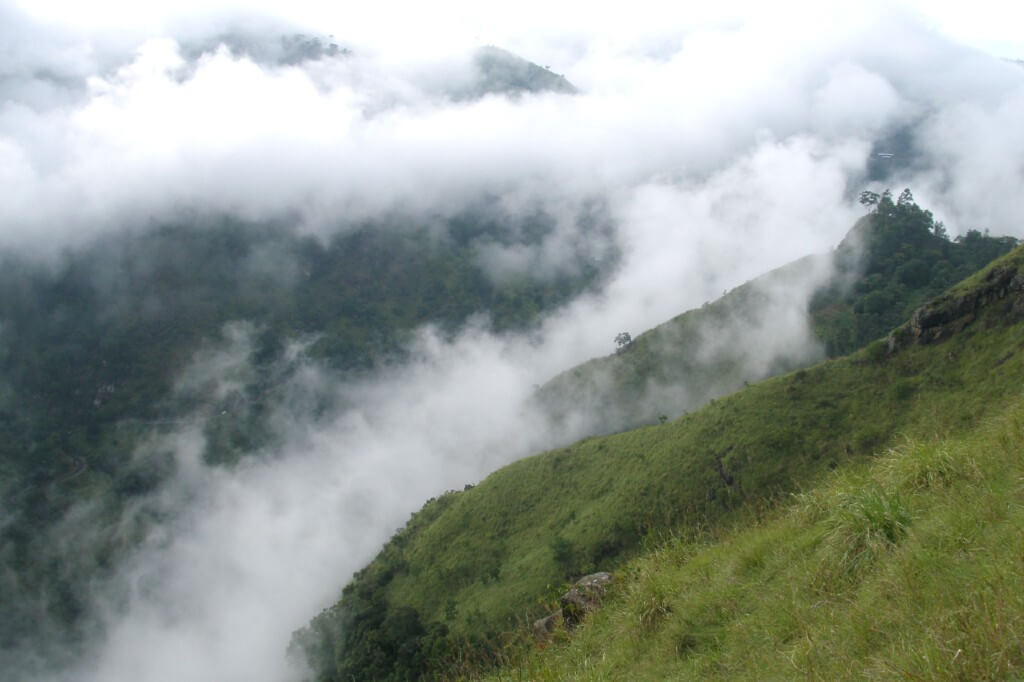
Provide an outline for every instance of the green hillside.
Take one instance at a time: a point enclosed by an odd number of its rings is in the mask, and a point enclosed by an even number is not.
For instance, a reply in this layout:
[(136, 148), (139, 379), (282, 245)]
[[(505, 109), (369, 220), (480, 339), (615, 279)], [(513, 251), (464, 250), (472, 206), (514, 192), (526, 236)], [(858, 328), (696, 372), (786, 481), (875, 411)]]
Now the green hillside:
[(791, 493), (816, 486), (833, 470), (856, 470), (878, 453), (909, 438), (926, 439), (937, 433), (965, 439), (984, 419), (1020, 399), (1024, 322), (1024, 249), (1018, 249), (931, 303), (888, 340), (875, 341), (860, 352), (758, 383), (677, 420), (614, 435), (586, 439), (572, 446), (521, 460), (493, 474), (475, 487), (430, 501), (345, 589), (341, 599), (296, 636), (296, 645), (308, 653), (318, 679), (410, 679), (462, 673), (515, 653), (530, 620), (546, 613), (545, 602), (565, 580), (597, 570), (612, 570), (674, 533), (687, 538), (699, 529), (713, 535), (789, 498)]
[[(808, 290), (827, 268), (830, 256), (810, 256), (768, 273), (733, 290), (713, 302), (680, 315), (630, 340), (616, 354), (590, 360), (555, 377), (538, 390), (537, 399), (542, 408), (558, 422), (582, 415), (595, 432), (609, 433), (645, 424), (656, 423), (660, 416), (675, 416), (705, 404), (709, 400), (731, 392), (747, 383), (812, 363), (824, 358), (821, 348), (812, 344), (806, 323), (793, 325), (793, 315), (806, 318), (806, 302), (792, 300), (786, 292)], [(760, 352), (770, 337), (781, 332), (793, 341), (766, 355)]]
[(657, 422), (661, 415), (676, 416), (752, 382), (859, 349), (907, 319), (917, 306), (973, 273), (1017, 244), (1013, 238), (995, 238), (974, 230), (955, 240), (948, 239), (943, 225), (916, 204), (907, 189), (894, 202), (888, 192), (873, 198), (872, 212), (856, 224), (835, 251), (793, 262), (732, 290), (719, 299), (682, 314), (634, 338), (616, 354), (596, 359), (564, 372), (541, 387), (537, 398), (546, 411), (558, 419), (581, 414), (602, 434)]
[(848, 466), (808, 492), (795, 495), (767, 518), (718, 532), (675, 537), (622, 567), (595, 614), (575, 632), (555, 631), (549, 641), (527, 649), (486, 679), (496, 680), (692, 680), (837, 679), (976, 680), (1019, 679), (1024, 665), (1024, 532), (1024, 404), (1018, 396), (994, 405), (982, 425), (956, 434), (908, 438), (862, 465)]

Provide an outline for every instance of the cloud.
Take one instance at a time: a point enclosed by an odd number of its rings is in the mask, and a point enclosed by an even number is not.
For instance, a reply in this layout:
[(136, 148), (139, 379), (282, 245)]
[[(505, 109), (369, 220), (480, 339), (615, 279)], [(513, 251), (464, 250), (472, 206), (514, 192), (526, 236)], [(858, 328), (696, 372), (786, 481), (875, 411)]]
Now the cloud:
[[(792, 26), (773, 14), (732, 22), (706, 20), (711, 27), (701, 31), (691, 22), (652, 49), (646, 23), (629, 40), (609, 41), (605, 35), (550, 38), (549, 50), (569, 50), (563, 67), (586, 93), (577, 97), (548, 95), (513, 101), (498, 97), (458, 103), (442, 96), (445, 81), (458, 82), (470, 66), (471, 52), (391, 56), (373, 44), (349, 57), (330, 58), (299, 66), (272, 66), (223, 49), (203, 54), (195, 64), (183, 57), (180, 39), (154, 37), (116, 59), (53, 60), (37, 49), (21, 52), (7, 81), (12, 96), (0, 111), (0, 172), (11, 191), (0, 206), (0, 245), (76, 244), (126, 223), (142, 224), (185, 206), (258, 218), (297, 213), (304, 228), (324, 232), (398, 206), (412, 213), (449, 212), (482, 193), (522, 193), (536, 203), (628, 193), (653, 181), (698, 181), (770, 139), (807, 135), (839, 143), (868, 142), (891, 128), (924, 115), (929, 121), (962, 97), (992, 99), (994, 90), (1019, 85), (992, 60), (969, 58), (898, 15), (842, 14), (850, 27), (836, 29), (825, 12), (813, 12), (805, 25)], [(66, 82), (66, 96), (50, 98), (59, 106), (26, 106), (34, 91)], [(114, 54), (99, 38), (72, 43), (71, 54)], [(942, 82), (932, 67), (970, 62), (970, 69), (942, 68)], [(205, 35), (219, 35), (230, 22), (208, 25)]]
[[(1017, 203), (1009, 198), (1019, 194), (1024, 182), (1024, 133), (1014, 122), (1024, 115), (1024, 87), (1010, 89), (998, 101), (966, 102), (946, 108), (928, 121), (921, 131), (921, 145), (928, 159), (928, 168), (914, 187), (920, 187), (919, 200), (926, 205), (933, 205), (955, 233), (970, 229), (990, 229), (993, 234), (1024, 234), (1024, 218)], [(1006, 70), (1016, 68), (1007, 63)]]
[[(282, 359), (294, 366), (273, 418), (281, 444), (251, 455), (237, 467), (212, 466), (203, 460), (210, 423), (222, 416), (203, 409), (143, 443), (134, 456), (148, 462), (169, 455), (174, 474), (154, 492), (135, 501), (114, 528), (145, 530), (144, 541), (122, 560), (114, 576), (101, 585), (92, 584), (89, 654), (61, 672), (33, 672), (35, 679), (116, 680), (285, 680), (296, 675), (284, 653), (291, 634), (338, 594), (339, 583), (372, 558), (382, 541), (431, 495), (479, 479), (505, 461), (528, 454), (548, 439), (539, 416), (526, 414), (522, 407), (536, 377), (524, 371), (528, 344), (498, 340), (478, 329), (469, 329), (452, 344), (424, 329), (413, 348), (415, 360), (365, 382), (340, 384), (295, 347)], [(199, 353), (178, 386), (189, 398), (200, 389), (216, 398), (237, 390), (249, 368), (252, 327), (238, 324), (226, 326), (222, 343)], [(77, 549), (71, 556), (87, 555), (91, 543), (110, 539), (97, 529), (110, 523), (98, 509), (80, 508), (54, 531), (55, 541), (67, 541)], [(320, 422), (311, 419), (301, 394), (342, 390), (339, 402), (348, 406)]]
[[(396, 22), (393, 14), (364, 14), (316, 26), (311, 6), (296, 2), (297, 17), (280, 31), (312, 24), (354, 52), (287, 66), (219, 47), (195, 57), (190, 48), (237, 26), (236, 6), (213, 18), (135, 15), (135, 6), (113, 5), (133, 28), (120, 36), (47, 24), (53, 6), (42, 5), (36, 20), (5, 6), (0, 31), (5, 52), (0, 80), (0, 247), (46, 255), (183, 214), (232, 214), (254, 221), (293, 218), (293, 228), (328, 235), (387, 213), (437, 225), (488, 197), (514, 223), (541, 212), (553, 222), (549, 237), (533, 247), (480, 244), (479, 258), (496, 278), (556, 270), (570, 260), (619, 254), (619, 265), (604, 287), (552, 312), (531, 336), (493, 336), (484, 321), (469, 325), (453, 341), (421, 329), (409, 363), (364, 380), (343, 382), (292, 348), (290, 378), (268, 423), (275, 443), (233, 467), (204, 464), (208, 422), (218, 415), (199, 409), (191, 422), (154, 434), (137, 456), (168, 457), (175, 475), (122, 519), (164, 519), (94, 595), (96, 637), (86, 655), (65, 670), (68, 680), (290, 679), (286, 642), (429, 496), (477, 480), (505, 462), (581, 434), (551, 431), (526, 406), (534, 386), (583, 359), (611, 352), (616, 333), (642, 331), (788, 261), (835, 246), (856, 218), (867, 158), (875, 141), (911, 125), (920, 162), (895, 177), (955, 228), (982, 227), (1024, 236), (1024, 208), (1020, 206), (1024, 71), (947, 42), (903, 12), (882, 12), (879, 4), (839, 13), (811, 8), (799, 23), (775, 7), (753, 12), (739, 3), (708, 14), (593, 13), (511, 6), (501, 15), (444, 25), (427, 5)], [(567, 75), (582, 93), (456, 101), (445, 95), (471, 74), (471, 47), (496, 42)], [(255, 328), (242, 322), (226, 329), (223, 345), (202, 351), (177, 384), (180, 392), (226, 400), (251, 378), (248, 340)], [(768, 366), (783, 351), (815, 352), (795, 317), (813, 281), (779, 289), (749, 357), (752, 367)], [(246, 23), (246, 31), (277, 41), (275, 19)], [(599, 206), (600, 243), (582, 226)], [(325, 395), (336, 408), (314, 416)], [(728, 328), (708, 346), (738, 335)]]

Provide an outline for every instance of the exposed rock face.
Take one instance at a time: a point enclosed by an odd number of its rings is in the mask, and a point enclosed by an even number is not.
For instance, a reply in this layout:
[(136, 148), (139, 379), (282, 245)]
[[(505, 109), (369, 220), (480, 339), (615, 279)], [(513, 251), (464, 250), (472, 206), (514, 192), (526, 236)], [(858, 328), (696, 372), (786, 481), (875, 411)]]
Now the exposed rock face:
[(891, 332), (888, 338), (888, 349), (890, 353), (913, 344), (923, 345), (940, 341), (961, 331), (972, 323), (981, 309), (1011, 296), (1011, 303), (1007, 322), (1011, 323), (1024, 317), (1024, 276), (1013, 263), (991, 269), (985, 276), (981, 285), (964, 294), (948, 293), (929, 302), (917, 309), (907, 323)]

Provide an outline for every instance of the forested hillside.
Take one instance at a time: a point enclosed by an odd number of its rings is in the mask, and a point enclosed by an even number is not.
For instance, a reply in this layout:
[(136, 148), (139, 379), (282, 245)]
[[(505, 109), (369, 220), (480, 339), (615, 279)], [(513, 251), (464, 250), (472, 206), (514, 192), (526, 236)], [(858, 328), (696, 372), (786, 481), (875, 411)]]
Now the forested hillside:
[[(140, 458), (133, 453), (143, 439), (205, 416), (203, 460), (226, 467), (272, 443), (271, 407), (283, 401), (287, 382), (301, 366), (291, 349), (300, 342), (304, 356), (337, 376), (357, 375), (401, 360), (413, 329), (430, 323), (449, 335), (480, 314), (492, 330), (528, 330), (541, 314), (600, 284), (616, 261), (613, 252), (604, 252), (600, 267), (592, 253), (580, 250), (555, 271), (491, 276), (481, 263), (481, 248), (538, 247), (552, 228), (551, 218), (538, 211), (524, 218), (499, 219), (486, 206), (466, 211), (442, 225), (389, 222), (358, 225), (333, 237), (302, 236), (284, 224), (247, 224), (233, 219), (197, 219), (113, 236), (48, 262), (7, 253), (0, 268), (0, 487), (6, 515), (0, 528), (0, 554), (6, 561), (0, 600), (8, 617), (0, 628), (0, 646), (38, 634), (37, 628), (50, 621), (73, 628), (84, 608), (82, 585), (103, 573), (146, 530), (137, 528), (126, 539), (117, 519), (135, 497), (154, 491), (174, 471), (171, 457)], [(241, 340), (254, 369), (234, 377), (236, 384), (227, 389), (207, 377), (186, 378), (191, 361), (221, 344)], [(73, 562), (48, 534), (76, 504), (102, 508), (101, 540), (76, 550)], [(311, 398), (310, 411), (328, 412), (338, 395), (326, 391)], [(583, 228), (599, 244), (606, 226), (596, 211)]]

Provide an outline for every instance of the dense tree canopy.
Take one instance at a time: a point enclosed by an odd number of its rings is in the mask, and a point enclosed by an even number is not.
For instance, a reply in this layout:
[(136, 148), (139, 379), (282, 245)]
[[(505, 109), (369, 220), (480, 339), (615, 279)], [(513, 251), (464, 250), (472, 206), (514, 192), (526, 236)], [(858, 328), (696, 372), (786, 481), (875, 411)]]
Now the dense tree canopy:
[(827, 354), (833, 356), (846, 354), (885, 334), (908, 317), (914, 308), (977, 270), (1015, 245), (1017, 241), (1010, 237), (995, 238), (974, 229), (950, 242), (944, 224), (935, 220), (931, 212), (916, 205), (910, 189), (904, 189), (894, 203), (888, 189), (880, 195), (872, 192), (862, 193), (860, 202), (871, 208), (870, 220), (848, 237), (836, 254), (837, 277), (814, 296), (810, 309), (816, 332), (826, 345)]

